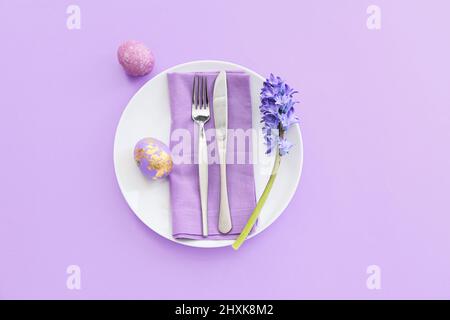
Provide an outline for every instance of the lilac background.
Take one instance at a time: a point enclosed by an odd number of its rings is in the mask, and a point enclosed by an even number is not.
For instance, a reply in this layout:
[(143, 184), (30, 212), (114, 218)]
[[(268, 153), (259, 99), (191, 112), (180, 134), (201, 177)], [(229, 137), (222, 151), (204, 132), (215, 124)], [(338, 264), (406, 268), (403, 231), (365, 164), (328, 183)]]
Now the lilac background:
[[(450, 298), (450, 166), (450, 80), (449, 1), (364, 1), (220, 1), (213, 6), (209, 0), (175, 1), (0, 0), (0, 51), (1, 89), (0, 146), (2, 151), (0, 174), (0, 298), (410, 298)], [(169, 66), (197, 59), (221, 59), (243, 64), (263, 75), (276, 72), (302, 91), (299, 109), (305, 146), (304, 170), (298, 191), (287, 210), (271, 227), (236, 252), (229, 248), (208, 250), (185, 247), (169, 242), (146, 228), (129, 209), (120, 192), (114, 174), (112, 156), (114, 132), (122, 111), (133, 93), (150, 78)], [(149, 78), (131, 79), (124, 75), (114, 54), (121, 41), (131, 38), (142, 40), (154, 50), (157, 66)], [(373, 32), (366, 28), (366, 7), (374, 3), (382, 8), (382, 30)], [(77, 263), (82, 269), (82, 291), (66, 289), (66, 266)], [(82, 30), (69, 31), (66, 27), (66, 7), (73, 3), (81, 6)], [(366, 266), (377, 263), (382, 269), (382, 290), (366, 289)], [(200, 38), (209, 40), (204, 46), (199, 46)]]

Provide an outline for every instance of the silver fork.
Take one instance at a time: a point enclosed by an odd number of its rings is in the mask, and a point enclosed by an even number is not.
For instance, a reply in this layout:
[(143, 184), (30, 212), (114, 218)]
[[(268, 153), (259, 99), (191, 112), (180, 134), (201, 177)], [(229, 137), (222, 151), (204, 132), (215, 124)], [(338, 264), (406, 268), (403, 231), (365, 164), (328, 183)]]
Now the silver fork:
[(208, 95), (207, 90), (207, 80), (205, 76), (201, 76), (195, 75), (194, 77), (192, 95), (192, 119), (199, 127), (198, 155), (199, 179), (202, 220), (202, 235), (207, 238), (208, 234), (207, 207), (208, 201), (207, 202), (208, 191), (208, 170), (207, 147), (204, 125), (210, 118), (210, 112)]

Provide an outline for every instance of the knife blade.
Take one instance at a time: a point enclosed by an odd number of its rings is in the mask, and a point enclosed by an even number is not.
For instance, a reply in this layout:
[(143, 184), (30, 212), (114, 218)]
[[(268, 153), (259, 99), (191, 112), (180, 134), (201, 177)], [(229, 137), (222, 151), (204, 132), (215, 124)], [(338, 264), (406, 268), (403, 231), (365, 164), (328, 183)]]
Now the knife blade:
[(216, 133), (216, 137), (222, 142), (224, 138), (226, 139), (228, 119), (228, 106), (227, 87), (226, 72), (222, 70), (217, 77), (215, 81), (213, 101), (214, 115)]
[(216, 135), (216, 139), (218, 150), (220, 165), (221, 188), (220, 189), (220, 203), (218, 227), (219, 231), (224, 234), (229, 233), (232, 228), (231, 216), (229, 207), (226, 174), (226, 159), (227, 137), (228, 115), (228, 103), (227, 80), (225, 71), (221, 71), (215, 80), (213, 100), (213, 109)]

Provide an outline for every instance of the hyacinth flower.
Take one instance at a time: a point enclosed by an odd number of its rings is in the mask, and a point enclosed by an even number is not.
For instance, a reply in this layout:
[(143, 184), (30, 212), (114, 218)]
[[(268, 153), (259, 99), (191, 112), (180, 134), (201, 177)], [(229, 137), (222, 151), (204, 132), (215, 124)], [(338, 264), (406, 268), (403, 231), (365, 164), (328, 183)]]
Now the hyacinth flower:
[(286, 138), (286, 132), (292, 125), (298, 122), (297, 118), (294, 114), (294, 105), (297, 103), (292, 96), (297, 92), (285, 83), (282, 79), (271, 74), (269, 78), (265, 81), (260, 95), (261, 105), (260, 104), (261, 121), (263, 124), (263, 134), (267, 148), (266, 153), (269, 154), (275, 151), (275, 160), (269, 180), (256, 206), (243, 230), (232, 246), (236, 251), (241, 246), (254, 226), (267, 199), (277, 175), (282, 156), (286, 155), (289, 151), (292, 145)]

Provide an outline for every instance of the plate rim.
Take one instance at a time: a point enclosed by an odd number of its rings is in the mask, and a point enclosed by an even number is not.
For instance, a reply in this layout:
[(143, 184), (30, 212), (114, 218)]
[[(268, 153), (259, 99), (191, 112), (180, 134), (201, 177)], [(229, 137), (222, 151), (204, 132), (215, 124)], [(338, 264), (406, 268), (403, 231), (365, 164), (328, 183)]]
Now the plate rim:
[[(178, 64), (163, 70), (153, 77), (145, 82), (133, 95), (128, 101), (120, 116), (115, 129), (113, 151), (113, 163), (116, 180), (123, 198), (134, 215), (148, 228), (161, 237), (181, 245), (198, 248), (212, 249), (231, 246), (234, 240), (227, 240), (217, 241), (217, 245), (213, 246), (200, 246), (195, 244), (203, 242), (201, 241), (181, 241), (172, 237), (168, 237), (156, 231), (145, 223), (137, 213), (133, 209), (128, 201), (125, 197), (124, 188), (120, 182), (117, 170), (116, 155), (118, 131), (125, 114), (128, 106), (139, 93), (151, 82), (176, 69), (191, 65), (192, 64), (206, 64), (210, 63), (227, 64), (235, 68), (242, 69), (242, 70), (254, 75), (264, 82), (266, 79), (258, 73), (248, 68), (236, 63), (220, 60), (208, 60), (195, 60)], [(295, 182), (295, 186), (288, 196), (288, 200), (268, 221), (266, 225), (261, 228), (256, 230), (256, 232), (248, 236), (247, 240), (252, 238), (258, 235), (275, 222), (287, 208), (296, 192), (302, 175), (304, 156), (304, 146), (302, 134), (299, 124), (297, 122), (291, 129), (295, 129), (298, 135), (301, 148), (300, 153), (300, 169), (297, 178)]]

